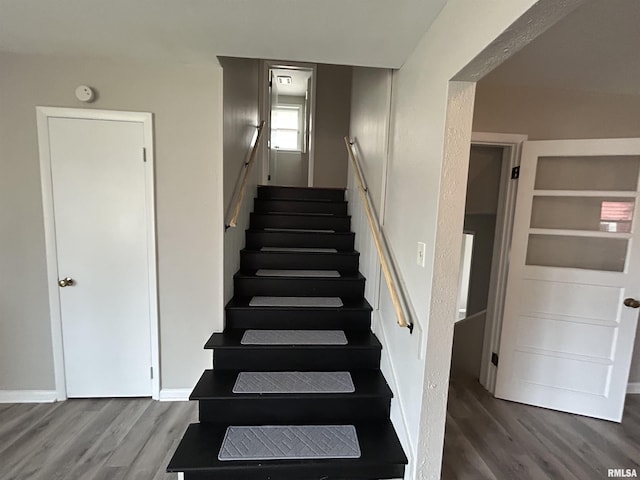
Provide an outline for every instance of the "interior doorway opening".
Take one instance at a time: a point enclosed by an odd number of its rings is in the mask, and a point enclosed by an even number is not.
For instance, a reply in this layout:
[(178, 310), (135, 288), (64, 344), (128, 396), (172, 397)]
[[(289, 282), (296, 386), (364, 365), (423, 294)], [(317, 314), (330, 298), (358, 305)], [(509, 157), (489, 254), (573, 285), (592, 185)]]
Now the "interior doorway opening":
[(316, 66), (312, 64), (300, 64), (292, 63), (282, 64), (265, 61), (263, 71), (264, 75), (263, 108), (265, 112), (267, 144), (263, 165), (263, 184), (304, 187), (313, 185), (315, 100)]

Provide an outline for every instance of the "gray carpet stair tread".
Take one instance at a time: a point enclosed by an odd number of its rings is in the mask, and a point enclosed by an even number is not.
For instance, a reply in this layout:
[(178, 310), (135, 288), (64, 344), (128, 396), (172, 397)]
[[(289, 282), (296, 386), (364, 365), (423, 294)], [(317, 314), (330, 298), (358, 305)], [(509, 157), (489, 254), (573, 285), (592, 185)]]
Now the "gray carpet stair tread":
[(356, 391), (350, 372), (240, 372), (232, 391), (236, 394), (287, 394), (307, 393), (311, 394), (320, 393), (352, 393)]
[(255, 296), (250, 299), (249, 306), (252, 307), (311, 307), (334, 308), (338, 308), (344, 305), (342, 301), (339, 297), (284, 297), (262, 296)]
[(286, 228), (276, 228), (266, 227), (262, 230), (274, 232), (282, 232), (286, 233), (288, 232), (307, 233), (336, 233), (336, 231), (332, 229), (308, 229)]
[(265, 252), (302, 253), (338, 253), (338, 250), (334, 248), (326, 248), (292, 247), (268, 247), (264, 246), (266, 247), (261, 247), (260, 251)]
[(275, 426), (231, 426), (227, 428), (218, 456), (219, 461), (244, 460), (284, 460), (311, 459), (360, 458), (361, 452), (355, 427), (351, 425), (299, 425), (287, 426), (279, 425)]
[(316, 278), (338, 278), (341, 276), (339, 272), (335, 270), (289, 270), (267, 269), (260, 269), (256, 271), (256, 276), (263, 277), (293, 277)]
[(343, 330), (246, 330), (241, 341), (241, 345), (347, 345), (348, 341)]

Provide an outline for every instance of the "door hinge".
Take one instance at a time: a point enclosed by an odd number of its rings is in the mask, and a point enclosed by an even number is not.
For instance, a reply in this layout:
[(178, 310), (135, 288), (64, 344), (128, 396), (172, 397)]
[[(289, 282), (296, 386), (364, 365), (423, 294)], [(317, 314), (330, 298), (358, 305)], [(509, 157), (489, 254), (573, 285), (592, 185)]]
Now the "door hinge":
[(154, 377), (153, 365), (152, 367), (151, 365), (150, 370), (150, 378), (153, 379)]
[(519, 178), (520, 170), (520, 166), (516, 166), (512, 168), (511, 175), (511, 179), (517, 179)]
[(147, 162), (146, 148), (143, 147), (142, 151), (143, 153), (143, 162)]
[(268, 177), (268, 181), (272, 180), (271, 179), (271, 175), (269, 173)]
[(491, 363), (497, 367), (499, 362), (499, 357), (497, 353), (493, 352), (492, 351), (491, 358)]
[(273, 84), (272, 80), (269, 80), (269, 87), (272, 87), (273, 85)]

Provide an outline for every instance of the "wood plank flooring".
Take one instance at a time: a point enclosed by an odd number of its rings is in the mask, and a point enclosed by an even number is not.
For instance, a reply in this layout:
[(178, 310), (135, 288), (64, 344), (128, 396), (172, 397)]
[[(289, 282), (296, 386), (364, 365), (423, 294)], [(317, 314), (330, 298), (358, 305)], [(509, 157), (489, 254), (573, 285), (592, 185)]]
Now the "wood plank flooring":
[(166, 474), (164, 470), (188, 424), (197, 421), (197, 404), (193, 402), (159, 402), (148, 399), (75, 399), (51, 404), (0, 404), (0, 480), (176, 480), (178, 474)]
[(634, 468), (640, 476), (640, 395), (628, 395), (622, 424), (598, 420), (495, 399), (476, 382), (469, 379), (454, 379), (450, 385), (442, 476), (446, 480), (600, 480), (608, 478), (607, 470), (611, 468)]

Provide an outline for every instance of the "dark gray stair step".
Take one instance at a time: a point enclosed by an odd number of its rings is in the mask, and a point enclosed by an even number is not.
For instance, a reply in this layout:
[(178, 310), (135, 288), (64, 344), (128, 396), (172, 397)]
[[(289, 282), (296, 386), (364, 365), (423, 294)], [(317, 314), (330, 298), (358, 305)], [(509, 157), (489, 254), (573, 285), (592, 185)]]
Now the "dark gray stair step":
[(258, 276), (253, 273), (238, 272), (234, 276), (234, 291), (236, 295), (245, 297), (260, 296), (274, 296), (293, 297), (297, 296), (308, 297), (330, 297), (353, 298), (362, 298), (364, 294), (365, 278), (360, 274), (351, 274), (333, 278), (329, 277), (309, 277), (287, 276), (278, 277), (264, 276)]
[(230, 300), (226, 307), (226, 327), (232, 329), (253, 329), (257, 328), (270, 329), (333, 329), (369, 331), (372, 308), (365, 299), (343, 299), (344, 305), (338, 308), (281, 307), (249, 307), (250, 297), (242, 297), (236, 296)]
[(323, 269), (332, 270), (336, 270), (344, 274), (355, 274), (358, 272), (359, 260), (359, 253), (354, 251), (348, 252), (308, 252), (264, 251), (258, 250), (244, 249), (240, 252), (241, 256), (241, 271), (248, 271), (262, 269), (291, 269), (314, 270)]
[(199, 401), (199, 418), (201, 422), (227, 422), (238, 425), (300, 423), (309, 422), (333, 422), (382, 419), (388, 418), (392, 393), (380, 371), (376, 370), (356, 370), (350, 372), (355, 388), (354, 393), (328, 393), (236, 394), (232, 392), (239, 370), (206, 370), (200, 379), (192, 393), (190, 399)]
[[(350, 229), (350, 216), (344, 216), (313, 214), (270, 213), (254, 213), (250, 214), (250, 223), (251, 229), (263, 229), (267, 228), (280, 229), (303, 229), (342, 232), (348, 232)], [(313, 233), (323, 233), (321, 232), (310, 232)]]
[(345, 331), (348, 343), (344, 345), (242, 345), (241, 340), (245, 330), (232, 330), (228, 329), (223, 333), (214, 333), (205, 345), (205, 349), (214, 349), (213, 364), (215, 369), (254, 371), (348, 371), (362, 369), (378, 369), (380, 360), (381, 344), (372, 332), (356, 331)]
[(347, 203), (344, 201), (330, 201), (281, 199), (266, 199), (256, 198), (254, 201), (254, 212), (259, 212), (263, 213), (276, 212), (311, 213), (347, 216)]
[(258, 186), (258, 198), (265, 199), (285, 199), (302, 200), (339, 201), (344, 201), (345, 195), (345, 188), (318, 188), (298, 187), (276, 186)]
[(258, 250), (262, 247), (281, 247), (334, 248), (340, 251), (353, 251), (355, 235), (353, 232), (332, 232), (328, 233), (288, 231), (273, 231), (261, 229), (250, 229), (246, 231), (246, 248)]
[(203, 423), (190, 425), (167, 468), (167, 472), (185, 472), (185, 480), (267, 480), (292, 480), (344, 479), (361, 480), (390, 479), (403, 478), (407, 459), (403, 451), (391, 422), (385, 421), (354, 422), (362, 456), (357, 459), (289, 460), (253, 461), (219, 461), (218, 455), (228, 423), (223, 424)]

